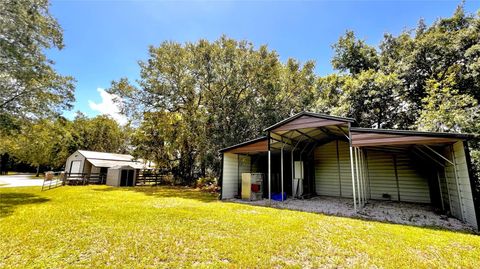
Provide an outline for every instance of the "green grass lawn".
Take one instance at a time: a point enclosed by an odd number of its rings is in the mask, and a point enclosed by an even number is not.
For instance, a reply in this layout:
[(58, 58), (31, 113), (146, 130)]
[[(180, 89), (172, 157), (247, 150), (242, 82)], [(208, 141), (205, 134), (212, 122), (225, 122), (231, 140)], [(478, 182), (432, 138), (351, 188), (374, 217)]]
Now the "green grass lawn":
[(142, 268), (175, 267), (263, 267), (386, 267), (393, 268), (478, 267), (480, 258), (480, 236), (450, 231), (390, 224), (354, 219), (223, 202), (218, 201), (215, 196), (189, 189), (162, 187), (113, 188), (104, 186), (78, 186), (60, 188), (41, 193), (38, 187), (10, 188), (0, 188), (0, 267), (37, 268), (90, 267)]

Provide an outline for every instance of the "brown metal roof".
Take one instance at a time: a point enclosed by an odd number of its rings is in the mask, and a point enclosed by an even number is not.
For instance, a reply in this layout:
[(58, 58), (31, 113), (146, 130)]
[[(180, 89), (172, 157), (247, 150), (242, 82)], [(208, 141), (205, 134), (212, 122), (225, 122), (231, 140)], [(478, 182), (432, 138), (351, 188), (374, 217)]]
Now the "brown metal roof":
[(352, 146), (368, 146), (391, 145), (427, 144), (432, 144), (453, 143), (459, 140), (466, 140), (474, 137), (474, 135), (470, 134), (447, 133), (433, 132), (425, 132), (405, 130), (392, 130), (380, 129), (358, 128), (351, 128)]
[(276, 131), (297, 129), (313, 127), (319, 127), (331, 125), (336, 125), (354, 122), (354, 119), (350, 118), (341, 117), (303, 111), (297, 114), (292, 116), (264, 129), (264, 131)]
[(241, 143), (228, 147), (221, 149), (220, 152), (237, 153), (235, 154), (242, 153), (250, 153), (267, 152), (268, 150), (268, 140), (266, 136), (263, 136), (258, 138)]
[[(280, 142), (280, 140), (292, 141), (307, 140), (321, 140), (327, 137), (331, 137), (344, 138), (347, 134), (348, 130), (344, 129), (350, 127), (346, 124), (353, 122), (353, 119), (326, 115), (308, 112), (302, 112), (295, 115), (265, 129), (265, 131), (269, 131), (272, 136), (271, 146)], [(350, 131), (353, 146), (374, 146), (397, 145), (430, 144), (438, 144), (453, 143), (460, 140), (467, 140), (476, 137), (476, 135), (470, 134), (431, 132), (404, 130), (376, 129), (366, 128), (351, 127)], [(239, 153), (256, 153), (268, 151), (268, 140), (266, 136), (257, 138), (219, 150), (220, 152)]]

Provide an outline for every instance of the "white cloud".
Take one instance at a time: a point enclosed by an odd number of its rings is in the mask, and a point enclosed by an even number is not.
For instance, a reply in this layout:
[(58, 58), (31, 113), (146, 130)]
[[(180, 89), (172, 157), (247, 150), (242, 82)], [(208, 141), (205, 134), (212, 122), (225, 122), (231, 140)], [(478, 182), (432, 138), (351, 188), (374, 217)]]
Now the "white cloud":
[(107, 92), (102, 88), (97, 88), (97, 90), (100, 94), (102, 101), (99, 103), (95, 103), (94, 101), (88, 100), (89, 106), (93, 111), (97, 111), (101, 114), (107, 115), (111, 117), (115, 120), (120, 124), (123, 125), (127, 123), (127, 118), (123, 115), (120, 113), (120, 109), (117, 104), (115, 104), (113, 100), (116, 96)]

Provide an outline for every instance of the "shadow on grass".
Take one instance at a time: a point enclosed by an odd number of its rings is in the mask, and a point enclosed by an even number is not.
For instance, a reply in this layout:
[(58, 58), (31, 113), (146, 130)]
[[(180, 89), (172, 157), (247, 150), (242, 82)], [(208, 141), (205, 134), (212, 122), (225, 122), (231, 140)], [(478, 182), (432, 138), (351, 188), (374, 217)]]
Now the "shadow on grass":
[(16, 207), (29, 204), (35, 204), (44, 203), (50, 200), (46, 198), (40, 197), (36, 195), (28, 193), (17, 193), (11, 192), (13, 193), (0, 193), (0, 218), (2, 218), (11, 215), (14, 211)]
[(137, 186), (135, 187), (112, 187), (93, 189), (96, 191), (101, 191), (105, 192), (114, 191), (131, 191), (145, 194), (146, 195), (155, 197), (160, 198), (174, 198), (191, 199), (203, 202), (209, 202), (218, 201), (217, 195), (200, 191), (189, 187), (165, 186)]

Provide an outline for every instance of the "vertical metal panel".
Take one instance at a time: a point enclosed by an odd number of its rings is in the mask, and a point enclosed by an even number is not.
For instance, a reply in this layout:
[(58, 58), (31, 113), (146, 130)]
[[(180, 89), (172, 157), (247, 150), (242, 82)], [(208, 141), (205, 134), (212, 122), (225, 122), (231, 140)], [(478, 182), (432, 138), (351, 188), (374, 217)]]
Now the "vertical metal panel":
[(397, 192), (397, 200), (400, 201), (401, 201), (400, 190), (398, 175), (397, 162), (396, 155), (393, 155), (393, 159), (394, 169), (395, 177)]
[(451, 153), (453, 164), (453, 170), (454, 178), (457, 189), (457, 194), (459, 198), (460, 214), (461, 217), (460, 218), (464, 221), (466, 220), (465, 216), (464, 201), (463, 197), (461, 193), (462, 191), (460, 185), (457, 167), (457, 163), (453, 146), (450, 146), (450, 151), (451, 149), (452, 155)]
[(396, 154), (396, 160), (397, 170), (399, 181), (399, 186), (401, 201), (414, 202), (427, 203), (431, 203), (431, 200), (428, 175), (431, 174), (430, 167), (424, 167), (415, 162), (411, 157), (406, 154)]
[(384, 199), (389, 200), (384, 195), (390, 196), (392, 200), (397, 200), (397, 190), (395, 182), (395, 176), (393, 159), (391, 155), (383, 152), (375, 151), (368, 151), (367, 157), (368, 157), (371, 191), (371, 199)]
[(339, 170), (337, 156), (336, 142), (334, 141), (316, 148), (314, 152), (315, 166), (315, 185), (317, 194), (321, 195), (334, 196), (338, 196), (340, 192), (339, 175)]
[(342, 141), (338, 141), (338, 146), (340, 169), (341, 179), (342, 197), (352, 197), (351, 174), (350, 157), (349, 150), (349, 146), (348, 142)]
[[(444, 170), (444, 174), (446, 185), (448, 190), (450, 205), (450, 210), (452, 215), (460, 219), (461, 219), (461, 215), (460, 200), (458, 195), (458, 191), (455, 179), (454, 168), (453, 164), (448, 163), (447, 162)], [(452, 152), (448, 146), (444, 151), (443, 155), (450, 160), (452, 160)]]
[(372, 199), (389, 199), (382, 196), (387, 195), (391, 196), (391, 200), (397, 200), (411, 202), (430, 203), (430, 197), (428, 183), (428, 179), (421, 175), (418, 170), (421, 167), (416, 167), (415, 163), (408, 155), (400, 153), (396, 154), (395, 160), (391, 153), (369, 150), (367, 154), (368, 169), (370, 185), (370, 195)]
[(230, 153), (224, 153), (223, 157), (222, 186), (222, 199), (230, 199), (235, 197), (235, 195), (238, 195), (238, 184), (239, 180), (238, 175), (238, 158), (236, 154)]
[(442, 210), (445, 210), (445, 205), (444, 201), (442, 185), (440, 177), (440, 174), (438, 170), (436, 172), (436, 177), (438, 184), (440, 192), (440, 198), (441, 202)]
[[(352, 178), (351, 162), (348, 142), (342, 141), (334, 141), (315, 148), (314, 154), (315, 160), (315, 187), (317, 194), (322, 195), (335, 196), (348, 197), (348, 198), (353, 197)], [(366, 182), (366, 176), (363, 183), (365, 192)], [(357, 193), (355, 198), (358, 198)], [(368, 171), (364, 171), (365, 174)]]
[(337, 139), (335, 142), (336, 151), (337, 167), (338, 178), (339, 186), (339, 196), (342, 197), (342, 181), (340, 165), (339, 152), (339, 144)]
[(454, 144), (452, 148), (453, 152), (452, 154), (456, 169), (457, 179), (457, 184), (460, 194), (461, 208), (463, 211), (463, 216), (465, 221), (475, 227), (477, 227), (477, 219), (475, 209), (470, 181), (470, 175), (468, 169), (467, 160), (464, 149), (462, 140)]
[(477, 188), (477, 184), (480, 183), (479, 180), (480, 180), (474, 170), (472, 165), (469, 147), (467, 141), (463, 141), (463, 143), (465, 158), (468, 171), (468, 172), (472, 194), (474, 208), (475, 215), (476, 213), (477, 230), (480, 230), (480, 189)]
[(364, 204), (366, 204), (367, 200), (367, 183), (366, 170), (365, 159), (364, 161), (365, 153), (364, 155), (365, 150), (364, 149), (360, 149), (360, 163), (362, 178), (362, 193)]
[(445, 210), (447, 210), (451, 212), (451, 206), (452, 202), (451, 201), (451, 197), (449, 193), (449, 190), (446, 177), (445, 168), (441, 169), (439, 169), (437, 170), (439, 178), (441, 188), (441, 192), (443, 197), (443, 202)]
[(368, 152), (366, 149), (364, 152), (365, 154), (364, 159), (365, 157), (366, 173), (368, 181), (368, 198), (371, 199), (371, 187), (370, 174), (369, 169), (368, 156)]

